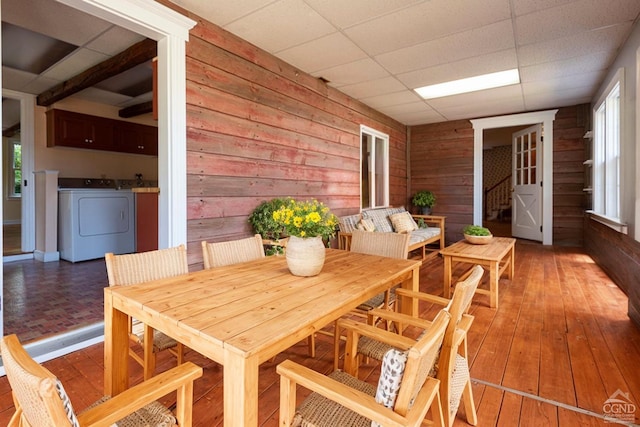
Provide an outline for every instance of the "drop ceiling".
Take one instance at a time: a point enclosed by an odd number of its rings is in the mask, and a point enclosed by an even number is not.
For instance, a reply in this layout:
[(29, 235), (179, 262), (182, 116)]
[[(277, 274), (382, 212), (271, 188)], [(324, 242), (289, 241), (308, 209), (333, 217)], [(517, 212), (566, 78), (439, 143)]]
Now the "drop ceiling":
[[(192, 0), (170, 0), (308, 73), (328, 80), (330, 85), (405, 124), (411, 125), (539, 110), (590, 102), (622, 45), (628, 37), (640, 13), (640, 0), (276, 0), (212, 1)], [(413, 88), (513, 68), (519, 68), (522, 83), (506, 87), (424, 101), (414, 92)]]
[[(590, 102), (620, 48), (628, 37), (640, 14), (640, 0), (262, 0), (227, 1), (171, 0), (176, 4), (197, 14), (312, 75), (327, 80), (328, 84), (407, 125), (412, 125), (539, 110)], [(141, 36), (52, 0), (2, 0), (3, 36), (3, 88), (38, 94), (111, 57), (143, 39)], [(142, 66), (72, 96), (123, 108), (149, 99), (150, 64)], [(522, 83), (500, 88), (424, 101), (412, 90), (417, 87), (511, 68), (519, 68)], [(28, 47), (17, 46), (28, 41)]]

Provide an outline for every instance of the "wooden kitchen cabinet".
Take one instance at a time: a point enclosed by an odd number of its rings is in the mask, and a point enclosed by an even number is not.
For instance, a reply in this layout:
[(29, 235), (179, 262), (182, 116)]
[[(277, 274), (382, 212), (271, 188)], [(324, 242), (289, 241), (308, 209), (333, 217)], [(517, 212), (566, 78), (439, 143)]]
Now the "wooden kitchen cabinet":
[(53, 147), (57, 146), (131, 153), (157, 156), (158, 150), (158, 131), (156, 127), (61, 110), (52, 109), (46, 112), (47, 120), (47, 147)]
[(157, 128), (150, 126), (143, 125), (127, 122), (121, 122), (117, 128), (115, 142), (118, 151), (137, 154), (158, 155), (158, 133)]
[(109, 119), (61, 110), (51, 110), (47, 112), (47, 146), (60, 146), (91, 149), (102, 150), (114, 150), (115, 121)]

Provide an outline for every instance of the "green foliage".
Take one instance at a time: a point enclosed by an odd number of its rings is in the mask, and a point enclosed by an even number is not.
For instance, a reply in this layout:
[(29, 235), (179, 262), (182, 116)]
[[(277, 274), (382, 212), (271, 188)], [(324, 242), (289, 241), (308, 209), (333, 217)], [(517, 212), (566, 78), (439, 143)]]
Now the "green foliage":
[(434, 206), (436, 200), (435, 195), (430, 191), (424, 190), (418, 192), (413, 195), (412, 201), (413, 205), (419, 207), (428, 207), (430, 208)]
[(489, 229), (481, 226), (473, 225), (466, 225), (463, 229), (463, 233), (468, 235), (477, 236), (487, 236), (491, 235), (491, 233)]
[(286, 235), (284, 226), (273, 219), (273, 213), (289, 203), (290, 198), (275, 198), (268, 201), (264, 201), (253, 210), (248, 219), (249, 223), (252, 225), (254, 232), (261, 235), (263, 239), (276, 240)]

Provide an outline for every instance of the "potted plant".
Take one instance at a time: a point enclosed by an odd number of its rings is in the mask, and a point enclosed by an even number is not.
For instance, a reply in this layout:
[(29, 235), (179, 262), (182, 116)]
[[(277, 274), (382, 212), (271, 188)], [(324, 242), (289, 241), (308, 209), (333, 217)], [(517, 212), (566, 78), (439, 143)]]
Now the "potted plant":
[(419, 208), (421, 214), (426, 215), (430, 215), (432, 207), (435, 205), (435, 196), (432, 192), (427, 190), (418, 191), (418, 192), (413, 195), (412, 201), (413, 205)]
[(472, 244), (487, 244), (491, 241), (493, 236), (489, 229), (481, 226), (473, 225), (466, 225), (463, 229), (463, 234), (466, 241)]
[(290, 198), (276, 198), (266, 201), (264, 201), (253, 210), (248, 219), (255, 233), (260, 234), (265, 242), (265, 255), (283, 254), (284, 250), (286, 234), (284, 227), (278, 222), (274, 220), (273, 213), (289, 203)]

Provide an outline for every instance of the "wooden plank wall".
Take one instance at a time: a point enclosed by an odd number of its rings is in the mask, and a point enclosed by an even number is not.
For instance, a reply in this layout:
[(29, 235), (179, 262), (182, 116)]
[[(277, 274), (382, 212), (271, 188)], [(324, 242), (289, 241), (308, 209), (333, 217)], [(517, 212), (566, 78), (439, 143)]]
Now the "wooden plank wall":
[(640, 242), (625, 234), (620, 233), (597, 221), (587, 214), (584, 218), (584, 249), (607, 274), (628, 296), (628, 315), (640, 328)]
[(473, 222), (473, 164), (474, 132), (471, 122), (467, 120), (460, 120), (410, 127), (410, 168), (411, 172), (409, 188), (412, 194), (421, 190), (429, 190), (435, 193), (436, 203), (432, 210), (433, 215), (446, 215), (445, 228), (445, 236), (447, 244), (462, 239), (462, 227)]
[[(473, 154), (474, 138), (472, 125), (468, 119), (410, 127), (410, 163), (411, 173), (409, 187), (411, 193), (425, 189), (435, 192), (437, 200), (432, 213), (446, 216), (446, 239), (448, 243), (462, 239), (462, 226), (473, 222)], [(584, 174), (585, 146), (583, 137), (588, 127), (589, 105), (560, 108), (554, 122), (554, 196), (553, 201), (554, 209), (554, 244), (582, 246), (583, 236), (583, 214), (587, 206), (588, 200), (583, 191), (584, 183)]]
[(406, 201), (406, 126), (366, 106), (329, 86), (324, 82), (295, 68), (211, 23), (164, 0), (164, 4), (199, 22), (192, 30), (186, 47), (187, 101), (187, 139), (188, 247), (190, 264), (201, 263), (200, 240), (221, 241), (245, 237), (252, 233), (247, 217), (260, 202), (276, 197), (316, 198), (329, 206), (336, 215), (359, 212), (360, 176), (360, 124), (390, 135), (391, 204), (400, 204)]

